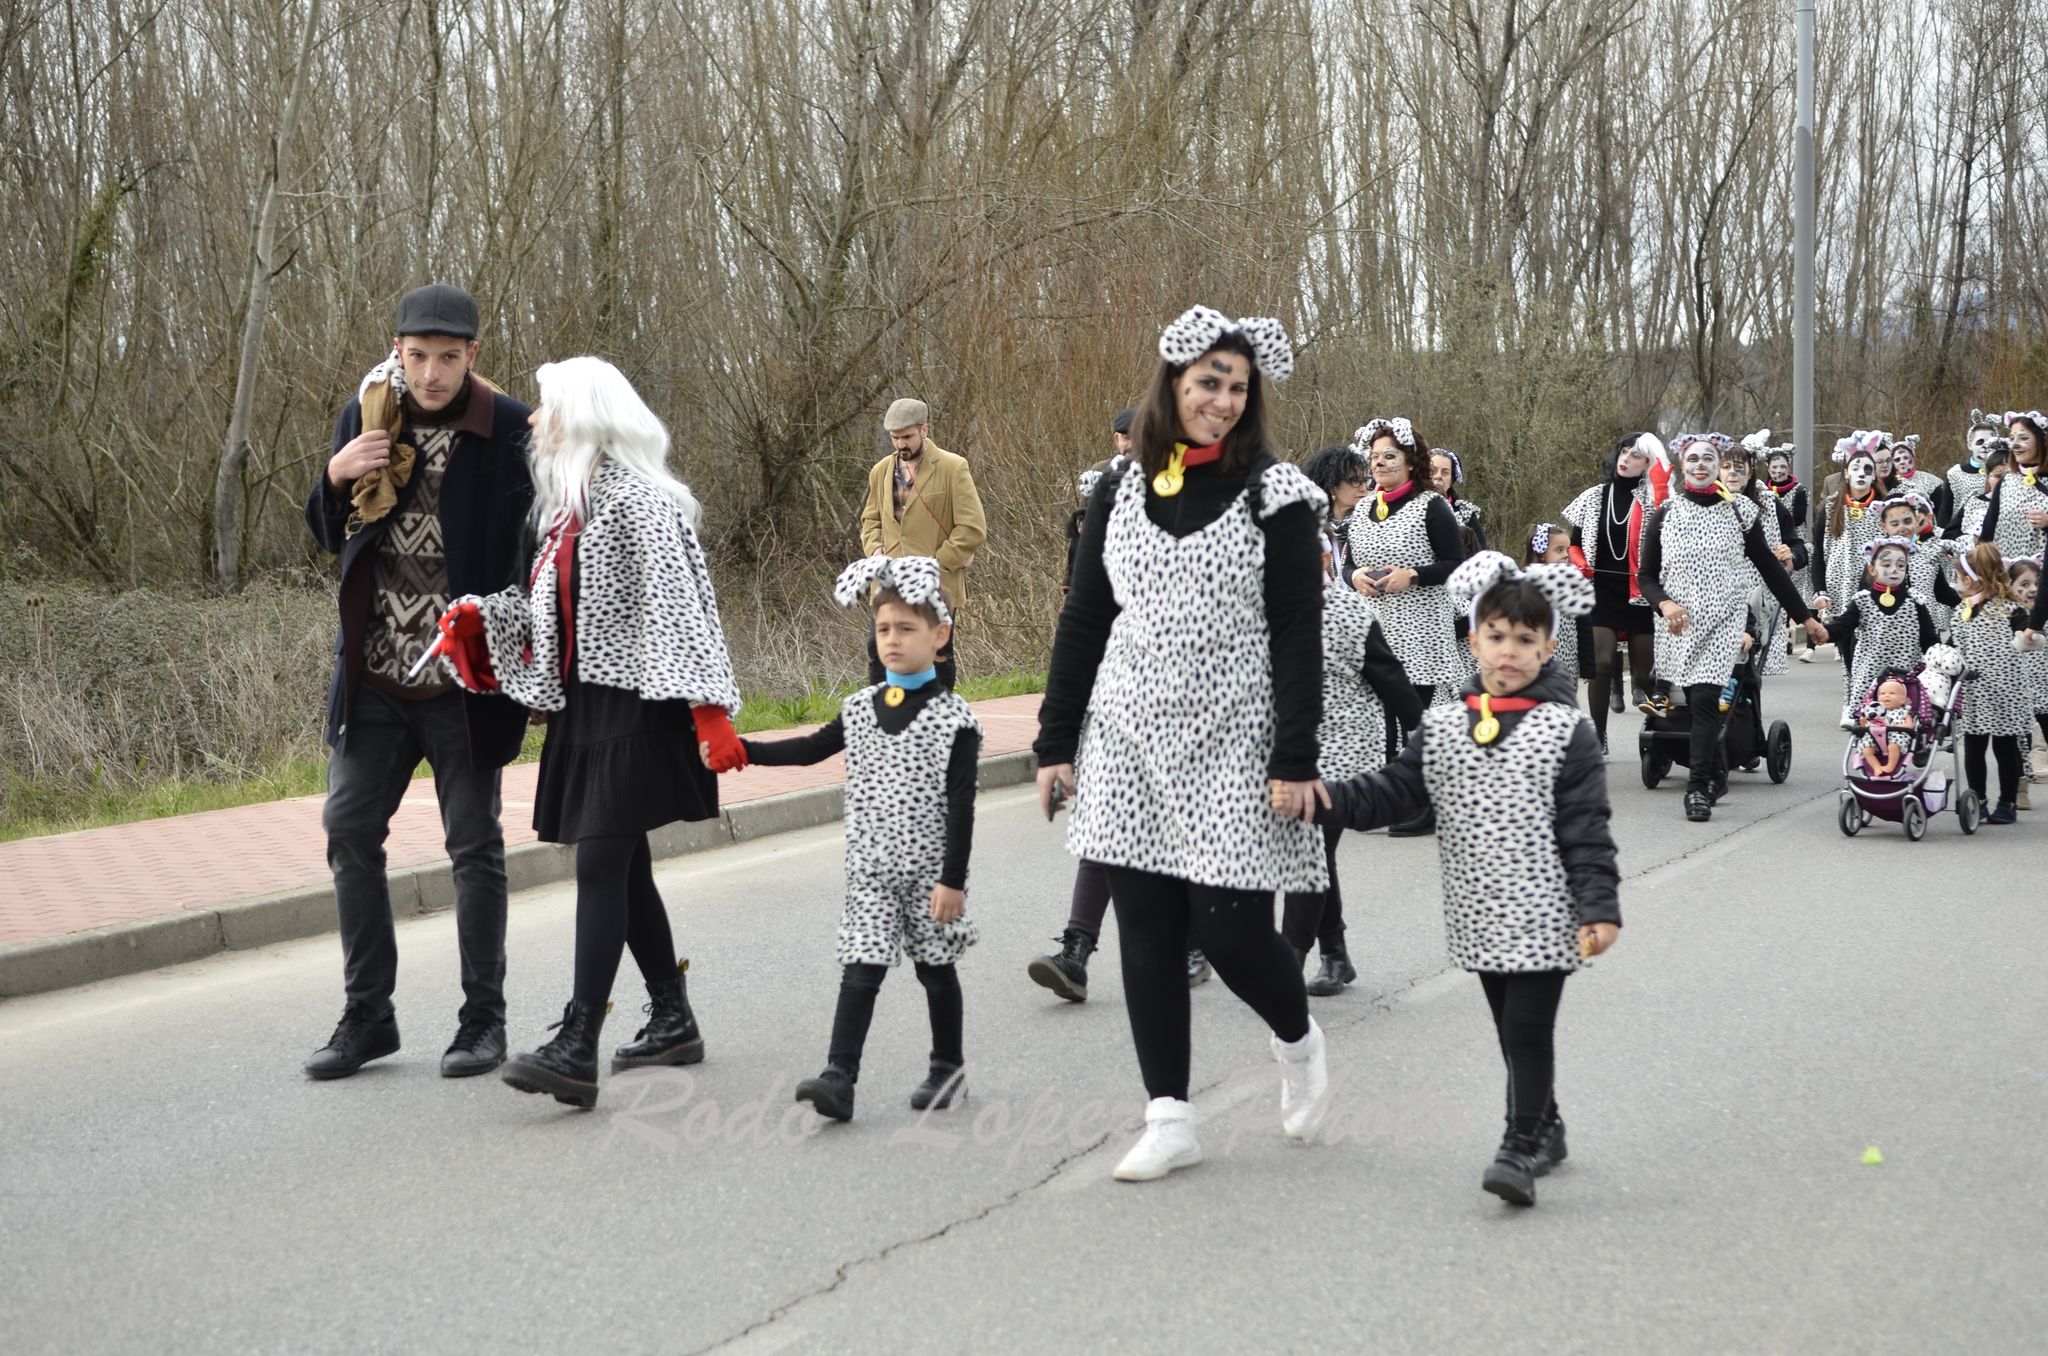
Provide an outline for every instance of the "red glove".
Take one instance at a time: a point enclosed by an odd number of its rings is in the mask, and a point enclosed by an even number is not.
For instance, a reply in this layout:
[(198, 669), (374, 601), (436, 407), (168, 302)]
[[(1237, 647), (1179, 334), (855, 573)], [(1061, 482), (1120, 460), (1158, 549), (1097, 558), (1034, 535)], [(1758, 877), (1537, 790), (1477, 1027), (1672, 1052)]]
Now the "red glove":
[(1569, 548), (1570, 563), (1576, 567), (1587, 579), (1593, 578), (1594, 570), (1581, 547), (1575, 546)]
[(727, 709), (716, 705), (699, 705), (692, 708), (692, 715), (700, 741), (706, 748), (708, 765), (716, 773), (742, 770), (749, 765), (745, 748), (732, 726)]
[(449, 658), (463, 687), (474, 692), (493, 692), (499, 689), (493, 672), (479, 609), (475, 603), (465, 602), (452, 607), (437, 621), (441, 636), (438, 646)]

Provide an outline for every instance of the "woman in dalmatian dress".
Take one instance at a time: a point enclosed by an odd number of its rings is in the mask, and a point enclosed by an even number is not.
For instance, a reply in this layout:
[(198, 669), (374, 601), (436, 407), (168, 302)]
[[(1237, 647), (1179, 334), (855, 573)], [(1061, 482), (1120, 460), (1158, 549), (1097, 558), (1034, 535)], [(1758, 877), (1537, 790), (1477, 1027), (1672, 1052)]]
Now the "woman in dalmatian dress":
[[(1319, 776), (1327, 781), (1340, 780), (1384, 766), (1387, 754), (1386, 727), (1390, 719), (1404, 732), (1414, 731), (1424, 708), (1381, 632), (1371, 605), (1338, 574), (1334, 543), (1326, 543), (1323, 615), (1324, 711), (1318, 730)], [(1336, 867), (1336, 850), (1343, 828), (1325, 823), (1323, 830), (1329, 886), (1325, 892), (1289, 892), (1284, 901), (1282, 934), (1303, 960), (1312, 943), (1319, 949), (1319, 971), (1306, 985), (1310, 997), (1335, 996), (1358, 976), (1346, 946), (1343, 904)]]
[(1593, 587), (1570, 565), (1516, 566), (1500, 552), (1484, 552), (1461, 566), (1449, 584), (1467, 618), (1480, 672), (1456, 705), (1431, 707), (1417, 736), (1390, 767), (1331, 784), (1324, 821), (1365, 830), (1405, 816), (1424, 800), (1436, 807), (1448, 950), (1453, 965), (1479, 973), (1507, 1070), (1507, 1124), (1500, 1148), (1482, 1178), (1482, 1188), (1512, 1203), (1534, 1205), (1536, 1179), (1567, 1157), (1564, 1127), (1554, 1095), (1554, 1024), (1566, 978), (1614, 942), (1620, 925), (1618, 874), (1602, 755), (1589, 721), (1577, 707), (1575, 687), (1553, 663), (1560, 615), (1584, 615), (1593, 604)]
[(696, 533), (700, 510), (687, 488), (667, 471), (668, 433), (616, 367), (590, 356), (539, 367), (540, 404), (530, 420), (535, 525), (545, 535), (527, 587), (457, 599), (442, 622), (453, 674), (469, 690), (498, 690), (548, 718), (533, 820), (541, 841), (575, 844), (577, 899), (573, 992), (554, 1040), (504, 1063), (500, 1076), (513, 1088), (589, 1108), (598, 1098), (598, 1041), (623, 950), (630, 948), (650, 992), (648, 1025), (612, 1055), (612, 1069), (697, 1062), (704, 1052), (652, 868), (648, 832), (670, 822), (707, 820), (718, 815), (717, 783), (695, 752), (707, 743), (721, 766), (739, 766), (744, 757), (730, 720), (739, 698), (704, 554)]
[(1981, 541), (1957, 558), (1965, 582), (1951, 628), (1951, 639), (1967, 670), (1977, 674), (1965, 681), (1957, 727), (1965, 742), (1965, 779), (1982, 800), (1987, 793), (1987, 750), (1996, 757), (1999, 785), (1998, 803), (1984, 817), (1985, 824), (2004, 825), (2016, 822), (2016, 795), (2023, 764), (2018, 746), (2032, 724), (2031, 699), (2018, 645), (2028, 643), (2029, 615), (2021, 606), (1997, 546)]
[(1430, 487), (1449, 504), (1466, 537), (1465, 544), (1467, 557), (1488, 547), (1482, 521), (1482, 511), (1478, 504), (1462, 497), (1458, 491), (1465, 481), (1461, 457), (1454, 451), (1439, 447), (1430, 451)]
[[(1840, 487), (1825, 503), (1821, 543), (1812, 556), (1813, 602), (1823, 621), (1832, 621), (1863, 577), (1862, 548), (1881, 533), (1878, 510), (1876, 448), (1883, 443), (1883, 434), (1859, 429), (1836, 443), (1832, 458), (1842, 467)], [(1846, 648), (1842, 653), (1845, 704), (1857, 699), (1847, 689), (1854, 655)], [(1830, 581), (1841, 596), (1841, 604), (1830, 594)]]
[[(2031, 729), (2026, 741), (2028, 769), (2018, 788), (2017, 809), (2031, 809), (2028, 783), (2048, 779), (2048, 716), (2048, 647), (2034, 643), (2030, 635), (2021, 655), (2021, 664), (2039, 737)], [(2038, 558), (2005, 561), (2016, 595), (2030, 617), (2038, 605), (2043, 564)]]
[(1577, 495), (1561, 515), (1571, 528), (1571, 559), (1592, 578), (1596, 603), (1585, 621), (1592, 629), (1588, 676), (1591, 712), (1603, 749), (1607, 746), (1607, 722), (1610, 711), (1622, 709), (1616, 665), (1617, 649), (1625, 636), (1635, 704), (1648, 710), (1654, 663), (1652, 612), (1640, 592), (1638, 575), (1642, 527), (1660, 500), (1651, 469), (1666, 460), (1666, 449), (1653, 433), (1639, 432), (1621, 437), (1602, 459), (1602, 481)]
[(2048, 470), (2044, 466), (2044, 454), (2048, 454), (2048, 416), (2039, 411), (2007, 412), (2005, 418), (2010, 430), (2011, 468), (1998, 487), (1995, 526), (1985, 530), (2007, 559), (2029, 558), (2041, 555), (2048, 538)]
[(1878, 537), (1865, 546), (1865, 582), (1826, 625), (1829, 636), (1845, 654), (1854, 653), (1847, 689), (1852, 695), (1842, 714), (1842, 729), (1857, 729), (1859, 712), (1870, 699), (1878, 677), (1888, 670), (1914, 671), (1938, 638), (1931, 601), (1910, 584), (1911, 566), (1922, 548), (1906, 534)]
[(1323, 699), (1321, 534), (1325, 497), (1296, 466), (1277, 460), (1267, 430), (1266, 389), (1291, 374), (1294, 356), (1282, 324), (1270, 318), (1235, 319), (1195, 306), (1163, 330), (1155, 372), (1134, 424), (1132, 465), (1098, 484), (1085, 524), (1071, 594), (1059, 620), (1035, 746), (1041, 803), (1049, 818), (1063, 795), (1072, 797), (1068, 850), (1107, 867), (1117, 921), (1128, 1013), (1148, 1098), (1145, 1132), (1114, 1171), (1119, 1180), (1152, 1180), (1201, 1160), (1189, 1098), (1189, 1001), (1184, 949), (1190, 929), (1226, 985), (1266, 1023), (1282, 1074), (1282, 1129), (1290, 1139), (1310, 1138), (1328, 1107), (1323, 1033), (1310, 1017), (1298, 958), (1272, 925), (1274, 891), (1324, 891), (1329, 885), (1323, 846), (1312, 819)]
[[(1784, 506), (1756, 474), (1756, 457), (1768, 447), (1769, 429), (1750, 434), (1727, 451), (1721, 462), (1721, 482), (1732, 494), (1748, 498), (1759, 510), (1758, 520), (1773, 555), (1796, 581), (1810, 561)], [(1752, 612), (1756, 619), (1755, 643), (1762, 648), (1758, 669), (1761, 676), (1779, 676), (1789, 670), (1789, 656), (1785, 641), (1785, 615), (1754, 570), (1745, 563), (1743, 567)]]
[[(1351, 517), (1352, 585), (1371, 602), (1389, 643), (1425, 706), (1440, 694), (1451, 695), (1464, 680), (1469, 659), (1458, 642), (1455, 617), (1443, 584), (1465, 556), (1464, 532), (1451, 505), (1431, 488), (1431, 450), (1407, 418), (1373, 419), (1355, 433), (1353, 442), (1366, 456), (1377, 487)], [(1433, 821), (1426, 809), (1415, 820), (1392, 827), (1390, 837), (1423, 836), (1433, 832)]]
[(837, 961), (843, 968), (825, 1071), (795, 1088), (795, 1098), (835, 1122), (851, 1120), (865, 1042), (882, 982), (907, 952), (925, 992), (932, 1036), (928, 1077), (910, 1095), (913, 1110), (945, 1109), (964, 1096), (963, 1002), (956, 964), (979, 934), (964, 908), (982, 730), (966, 701), (938, 680), (936, 661), (951, 639), (952, 612), (935, 558), (875, 556), (853, 563), (837, 579), (833, 596), (844, 607), (868, 601), (885, 680), (847, 696), (833, 721), (811, 735), (776, 741), (742, 740), (749, 762), (766, 766), (811, 765), (845, 753), (845, 894), (837, 931)]
[(1739, 660), (1748, 622), (1747, 590), (1740, 564), (1747, 559), (1772, 595), (1817, 644), (1826, 638), (1826, 629), (1814, 621), (1766, 539), (1755, 501), (1729, 494), (1719, 481), (1720, 457), (1734, 446), (1721, 434), (1685, 434), (1671, 445), (1683, 482), (1644, 526), (1640, 586), (1656, 611), (1658, 669), (1666, 680), (1683, 689), (1690, 714), (1690, 750), (1685, 809), (1688, 821), (1710, 820), (1713, 801), (1725, 784), (1726, 769), (1720, 767), (1720, 693)]
[(2003, 419), (1973, 408), (1966, 435), (1964, 459), (1948, 469), (1939, 491), (1934, 497), (1938, 524), (1945, 530), (1959, 526), (1962, 507), (1984, 491), (1986, 479), (1983, 458), (1986, 444), (1994, 440), (2005, 440), (2008, 432)]

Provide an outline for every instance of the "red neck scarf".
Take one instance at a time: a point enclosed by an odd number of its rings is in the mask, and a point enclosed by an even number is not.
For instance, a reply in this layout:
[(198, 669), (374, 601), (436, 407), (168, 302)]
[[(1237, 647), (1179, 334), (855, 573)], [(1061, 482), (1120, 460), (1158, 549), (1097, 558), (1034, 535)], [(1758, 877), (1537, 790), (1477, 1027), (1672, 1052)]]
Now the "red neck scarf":
[(1183, 468), (1191, 468), (1211, 463), (1220, 459), (1223, 447), (1223, 440), (1202, 447), (1188, 446), (1183, 454), (1182, 462)]
[[(1488, 701), (1493, 714), (1526, 712), (1542, 704), (1540, 699), (1508, 696), (1510, 697), (1490, 697)], [(1480, 696), (1475, 694), (1464, 696), (1464, 702), (1468, 709), (1475, 712), (1480, 710)]]

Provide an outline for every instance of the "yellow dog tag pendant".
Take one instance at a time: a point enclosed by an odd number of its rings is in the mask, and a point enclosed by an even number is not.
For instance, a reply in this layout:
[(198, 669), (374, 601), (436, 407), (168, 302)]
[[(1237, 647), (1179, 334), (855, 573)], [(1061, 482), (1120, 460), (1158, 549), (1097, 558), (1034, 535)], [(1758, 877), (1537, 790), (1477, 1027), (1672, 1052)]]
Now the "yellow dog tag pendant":
[(1390, 510), (1383, 491), (1378, 494), (1374, 512), (1375, 520), (1384, 521), (1389, 515)]
[(905, 703), (907, 690), (898, 686), (890, 686), (885, 690), (884, 703), (891, 708), (898, 707)]
[(1894, 604), (1895, 600), (1895, 596), (1890, 588), (1886, 588), (1880, 596), (1880, 600), (1882, 604), (1888, 607)]
[(1482, 693), (1479, 698), (1480, 704), (1480, 718), (1473, 727), (1472, 734), (1475, 744), (1488, 745), (1496, 739), (1501, 731), (1498, 719), (1492, 713), (1489, 695)]
[(1166, 466), (1155, 475), (1151, 483), (1154, 493), (1162, 497), (1173, 497), (1182, 491), (1184, 484), (1183, 460), (1187, 445), (1177, 443)]

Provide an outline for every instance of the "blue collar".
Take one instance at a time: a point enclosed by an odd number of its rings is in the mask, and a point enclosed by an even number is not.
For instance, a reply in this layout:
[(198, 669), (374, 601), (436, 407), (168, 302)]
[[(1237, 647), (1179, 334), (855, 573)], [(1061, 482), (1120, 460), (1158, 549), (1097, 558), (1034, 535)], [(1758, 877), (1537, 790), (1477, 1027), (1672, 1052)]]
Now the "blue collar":
[(936, 679), (936, 669), (934, 664), (919, 673), (911, 674), (898, 674), (892, 671), (885, 671), (886, 685), (913, 691), (921, 688)]

